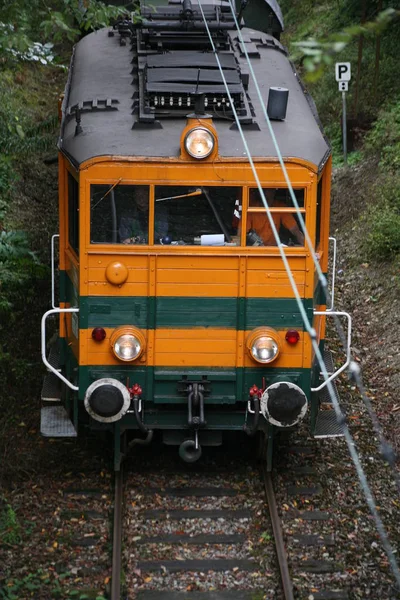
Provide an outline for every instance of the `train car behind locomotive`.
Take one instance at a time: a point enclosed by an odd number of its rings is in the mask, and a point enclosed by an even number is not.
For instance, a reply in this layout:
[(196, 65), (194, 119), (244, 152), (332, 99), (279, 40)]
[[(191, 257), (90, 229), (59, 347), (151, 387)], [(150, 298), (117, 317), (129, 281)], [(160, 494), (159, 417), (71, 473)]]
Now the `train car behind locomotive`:
[[(129, 444), (149, 443), (157, 429), (165, 444), (177, 444), (183, 460), (194, 461), (201, 455), (201, 445), (220, 445), (225, 431), (239, 431), (265, 440), (270, 469), (274, 434), (281, 428), (293, 427), (308, 413), (314, 435), (339, 435), (340, 430), (332, 410), (320, 411), (327, 380), (321, 382), (319, 365), (277, 243), (281, 242), (304, 309), (315, 331), (319, 347), (324, 351), (326, 317), (335, 313), (326, 304), (310, 248), (305, 242), (301, 214), (324, 274), (328, 268), (331, 156), (313, 105), (279, 41), (271, 35), (244, 27), (238, 32), (229, 4), (204, 2), (201, 6), (187, 1), (150, 8), (142, 5), (139, 23), (123, 18), (113, 28), (100, 30), (83, 38), (75, 47), (63, 102), (59, 151), (59, 246), (60, 306), (55, 306), (53, 269), (53, 306), (42, 319), (42, 357), (49, 371), (42, 392), (41, 433), (46, 436), (75, 436), (85, 428), (110, 431), (114, 437), (114, 465), (119, 469), (122, 440), (129, 435)], [(294, 203), (263, 113), (269, 99), (273, 129), (294, 191)], [(47, 356), (46, 323), (54, 315), (59, 318), (59, 334)], [(249, 158), (251, 154), (261, 186), (257, 185)], [(260, 97), (249, 69), (250, 64), (259, 83)], [(270, 220), (260, 199), (260, 191), (267, 201)]]

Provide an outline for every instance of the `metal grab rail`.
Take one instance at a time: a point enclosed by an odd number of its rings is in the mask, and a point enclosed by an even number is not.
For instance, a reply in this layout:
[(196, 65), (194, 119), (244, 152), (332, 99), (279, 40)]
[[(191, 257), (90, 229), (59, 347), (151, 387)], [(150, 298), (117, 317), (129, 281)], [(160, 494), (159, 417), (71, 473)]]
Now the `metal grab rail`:
[(75, 386), (70, 382), (55, 368), (48, 362), (46, 355), (46, 322), (47, 318), (51, 315), (63, 313), (75, 313), (79, 312), (79, 308), (53, 308), (46, 312), (43, 316), (41, 322), (41, 350), (42, 360), (45, 365), (47, 369), (53, 373), (71, 389), (75, 391), (79, 391), (79, 387)]
[(55, 309), (56, 308), (55, 303), (55, 238), (60, 238), (59, 234), (54, 234), (51, 239), (51, 301), (53, 309)]
[(350, 363), (351, 359), (351, 344), (352, 322), (351, 316), (348, 313), (339, 311), (314, 311), (314, 315), (321, 316), (342, 316), (346, 317), (348, 323), (347, 334), (346, 359), (345, 364), (323, 381), (321, 385), (315, 388), (311, 388), (311, 392), (317, 392), (324, 388), (328, 383), (334, 379), (348, 367)]
[(334, 243), (333, 244), (333, 258), (332, 271), (331, 292), (330, 297), (331, 301), (331, 305), (330, 308), (325, 309), (330, 312), (332, 311), (334, 307), (335, 285), (336, 260), (337, 252), (337, 243), (336, 238), (332, 237), (329, 237), (329, 241)]

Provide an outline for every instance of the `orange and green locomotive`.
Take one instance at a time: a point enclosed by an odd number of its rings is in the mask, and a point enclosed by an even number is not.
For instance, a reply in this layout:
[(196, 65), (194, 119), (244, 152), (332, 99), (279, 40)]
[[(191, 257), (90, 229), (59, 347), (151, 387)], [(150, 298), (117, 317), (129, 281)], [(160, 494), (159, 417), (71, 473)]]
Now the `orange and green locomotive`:
[[(115, 468), (119, 468), (122, 436), (128, 436), (131, 443), (149, 443), (156, 432), (165, 444), (176, 444), (183, 459), (192, 462), (200, 456), (202, 446), (221, 444), (225, 432), (235, 431), (269, 440), (269, 467), (274, 431), (296, 425), (308, 413), (312, 431), (325, 435), (320, 409), (320, 368), (277, 244), (281, 241), (304, 308), (316, 332), (320, 349), (324, 348), (326, 304), (311, 251), (306, 245), (299, 215), (303, 218), (323, 273), (328, 269), (331, 155), (314, 108), (279, 41), (268, 33), (242, 28), (240, 39), (229, 6), (202, 3), (208, 26), (207, 31), (196, 7), (186, 0), (151, 10), (142, 5), (141, 18), (135, 25), (128, 18), (83, 38), (75, 47), (63, 102), (59, 151), (59, 273), (60, 303), (45, 314), (42, 323), (42, 356), (50, 372), (43, 387), (42, 435), (75, 436), (86, 428), (109, 431), (114, 435)], [(296, 208), (263, 115), (262, 102), (267, 104), (270, 87), (283, 92), (282, 114), (271, 121), (295, 195)], [(245, 136), (279, 239), (274, 238), (239, 131)], [(59, 320), (59, 335), (46, 355), (46, 322), (54, 314)], [(259, 98), (248, 70), (248, 56), (264, 97)], [(209, 36), (216, 44), (223, 74), (217, 64)]]

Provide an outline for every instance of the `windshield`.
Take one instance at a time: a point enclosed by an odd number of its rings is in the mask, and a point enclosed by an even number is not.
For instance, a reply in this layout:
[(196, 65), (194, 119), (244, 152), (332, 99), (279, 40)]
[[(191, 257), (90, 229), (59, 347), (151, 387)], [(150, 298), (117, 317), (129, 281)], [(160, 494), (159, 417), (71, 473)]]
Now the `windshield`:
[[(244, 221), (246, 225), (245, 245), (250, 246), (275, 246), (276, 242), (263, 204), (257, 188), (249, 188), (247, 215), (242, 214), (242, 188), (230, 186), (216, 187), (195, 185), (191, 186), (154, 186), (154, 220), (150, 232), (150, 186), (140, 185), (128, 185), (118, 182), (113, 184), (100, 185), (96, 184), (91, 185), (91, 243), (101, 243), (146, 245), (150, 243), (157, 245), (239, 246)], [(286, 245), (304, 245), (304, 238), (296, 212), (287, 189), (281, 188), (264, 188), (264, 192), (282, 243)], [(304, 189), (297, 189), (295, 193), (299, 206), (304, 214)]]
[[(198, 187), (200, 188), (177, 186), (155, 186), (155, 243), (185, 245), (215, 245), (236, 244), (237, 240), (231, 239), (236, 233), (232, 226), (234, 208), (236, 201), (241, 202), (241, 188), (233, 187)], [(165, 239), (157, 237), (157, 223), (168, 220), (168, 234)]]

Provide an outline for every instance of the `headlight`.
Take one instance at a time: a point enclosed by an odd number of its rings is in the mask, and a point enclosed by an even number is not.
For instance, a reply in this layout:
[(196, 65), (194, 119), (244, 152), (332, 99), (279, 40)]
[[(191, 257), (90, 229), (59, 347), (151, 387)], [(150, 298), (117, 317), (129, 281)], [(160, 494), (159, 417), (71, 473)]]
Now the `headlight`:
[(213, 151), (215, 144), (215, 140), (213, 134), (208, 129), (202, 128), (194, 128), (185, 136), (185, 148), (189, 155), (195, 158), (200, 159), (208, 157)]
[(279, 350), (277, 343), (273, 339), (269, 337), (261, 337), (254, 341), (251, 347), (251, 353), (253, 357), (258, 361), (263, 363), (267, 363), (272, 361), (277, 355)]
[(247, 340), (247, 347), (253, 359), (264, 364), (274, 361), (280, 353), (280, 344), (278, 334), (274, 330), (267, 328), (259, 328), (250, 333)]
[(141, 332), (132, 327), (121, 327), (114, 331), (111, 336), (110, 341), (113, 352), (117, 358), (123, 361), (133, 361), (139, 357), (143, 353), (145, 345), (145, 338)]
[(135, 336), (131, 335), (121, 335), (116, 341), (114, 345), (114, 351), (118, 358), (129, 361), (135, 359), (139, 354), (141, 350), (141, 346), (139, 341)]

